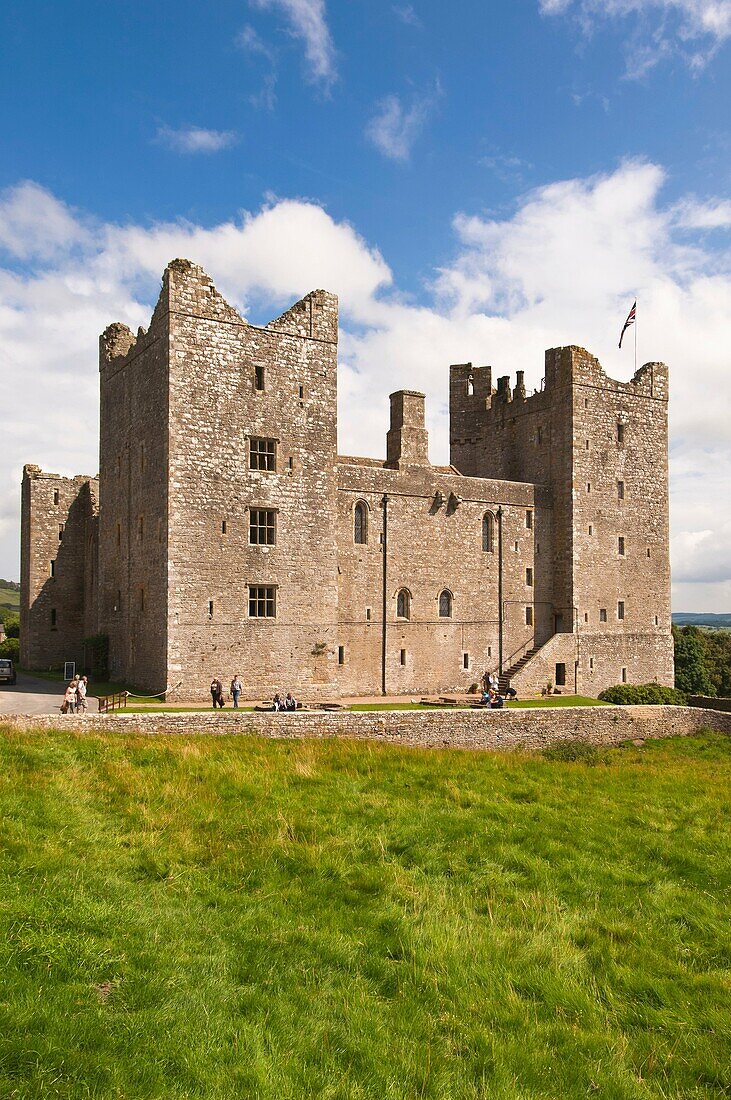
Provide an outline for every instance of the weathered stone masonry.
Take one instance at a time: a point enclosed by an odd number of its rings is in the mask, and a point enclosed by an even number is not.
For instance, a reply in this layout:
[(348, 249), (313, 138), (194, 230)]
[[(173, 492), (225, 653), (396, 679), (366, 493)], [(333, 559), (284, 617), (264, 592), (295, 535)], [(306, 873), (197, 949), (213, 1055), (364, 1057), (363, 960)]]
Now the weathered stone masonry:
[(124, 325), (111, 325), (100, 339), (101, 425), (99, 482), (61, 479), (26, 466), (23, 485), (22, 552), (23, 664), (39, 668), (82, 656), (81, 640), (94, 632), (109, 634), (111, 674), (144, 690), (158, 692), (181, 681), (188, 696), (205, 691), (212, 675), (240, 674), (250, 697), (285, 687), (307, 696), (460, 690), (499, 666), (523, 693), (552, 683), (593, 694), (620, 680), (673, 682), (669, 587), (667, 475), (667, 369), (647, 363), (628, 384), (607, 379), (598, 362), (580, 347), (548, 351), (543, 389), (528, 397), (520, 371), (514, 391), (504, 376), (493, 390), (491, 368), (459, 365), (450, 370), (451, 463), (447, 468), (429, 464), (422, 393), (394, 392), (384, 460), (338, 456), (336, 437), (338, 315), (335, 296), (316, 290), (264, 328), (248, 324), (219, 294), (204, 271), (185, 260), (169, 264), (149, 329), (134, 336)]

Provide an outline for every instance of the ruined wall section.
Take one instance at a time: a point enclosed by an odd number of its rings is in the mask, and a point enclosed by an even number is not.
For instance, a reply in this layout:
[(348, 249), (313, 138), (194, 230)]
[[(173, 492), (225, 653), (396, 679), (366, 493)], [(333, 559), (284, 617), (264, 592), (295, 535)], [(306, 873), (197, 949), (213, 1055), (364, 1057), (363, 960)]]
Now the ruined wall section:
[(96, 631), (97, 533), (97, 481), (85, 476), (67, 478), (44, 472), (38, 466), (26, 465), (23, 472), (21, 508), (21, 540), (20, 663), (25, 668), (41, 670), (60, 667), (68, 659), (83, 667), (83, 639)]
[(101, 630), (109, 635), (110, 676), (151, 694), (163, 690), (167, 682), (167, 580), (168, 444), (169, 274), (165, 273), (162, 292), (148, 330), (139, 329), (136, 338), (125, 325), (113, 324), (100, 337), (100, 509), (99, 532), (100, 560), (99, 620)]
[[(169, 577), (168, 675), (173, 684), (182, 679), (188, 691), (205, 692), (214, 674), (227, 684), (236, 672), (243, 678), (246, 694), (264, 697), (289, 688), (301, 695), (328, 695), (333, 687), (329, 666), (320, 654), (333, 646), (337, 624), (335, 496), (337, 349), (337, 298), (320, 290), (313, 292), (264, 329), (249, 324), (221, 298), (206, 273), (186, 261), (177, 261), (170, 269), (171, 319)], [(273, 589), (276, 609), (272, 618), (251, 615), (250, 594), (256, 589)], [(271, 512), (274, 543), (252, 541), (252, 518)], [(254, 469), (262, 440), (271, 445), (271, 469)]]

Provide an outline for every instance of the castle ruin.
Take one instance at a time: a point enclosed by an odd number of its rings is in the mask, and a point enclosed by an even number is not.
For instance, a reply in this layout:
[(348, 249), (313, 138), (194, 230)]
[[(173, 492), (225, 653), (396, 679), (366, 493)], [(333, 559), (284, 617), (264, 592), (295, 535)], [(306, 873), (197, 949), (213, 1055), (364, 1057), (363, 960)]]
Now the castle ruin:
[(97, 633), (108, 636), (110, 676), (151, 694), (181, 683), (185, 697), (205, 693), (212, 675), (242, 675), (247, 697), (264, 697), (282, 686), (306, 697), (461, 691), (494, 670), (524, 695), (554, 684), (562, 691), (592, 695), (617, 682), (673, 684), (668, 523), (667, 415), (668, 373), (663, 363), (646, 363), (627, 384), (608, 378), (595, 358), (577, 346), (549, 350), (541, 391), (527, 396), (522, 374), (493, 381), (490, 367), (450, 367), (450, 466), (429, 464), (423, 394), (405, 390), (392, 394), (385, 461), (338, 455), (336, 437), (338, 310), (334, 295), (315, 290), (266, 327), (251, 326), (224, 300), (200, 266), (175, 259), (164, 272), (162, 291), (147, 331), (113, 323), (100, 338), (101, 423), (99, 477), (63, 478), (28, 464), (23, 474), (21, 554), (21, 664), (30, 669), (57, 667), (66, 659), (85, 664), (84, 641)]

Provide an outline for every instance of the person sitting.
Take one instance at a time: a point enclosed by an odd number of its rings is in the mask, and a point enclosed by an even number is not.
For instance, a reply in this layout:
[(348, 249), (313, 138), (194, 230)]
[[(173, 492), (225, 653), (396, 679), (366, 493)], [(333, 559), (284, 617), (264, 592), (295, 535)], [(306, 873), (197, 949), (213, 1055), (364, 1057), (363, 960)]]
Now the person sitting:
[(273, 711), (278, 712), (284, 709), (284, 703), (279, 693), (275, 693), (273, 700)]
[(289, 691), (286, 695), (284, 702), (284, 710), (289, 711), (295, 711), (297, 707), (296, 701), (292, 694)]
[(491, 688), (490, 693), (490, 702), (489, 704), (491, 709), (502, 709), (505, 701), (504, 697), (495, 690)]

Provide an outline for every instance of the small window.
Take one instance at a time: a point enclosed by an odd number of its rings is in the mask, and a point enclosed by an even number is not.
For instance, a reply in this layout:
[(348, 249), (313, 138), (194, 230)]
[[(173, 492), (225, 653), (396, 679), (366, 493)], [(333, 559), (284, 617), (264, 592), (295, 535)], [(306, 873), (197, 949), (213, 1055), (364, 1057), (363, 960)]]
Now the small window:
[(57, 611), (55, 608), (51, 608), (50, 613), (50, 624), (52, 629), (55, 629), (57, 626)]
[(617, 481), (617, 495), (619, 500), (623, 500), (625, 497), (625, 485), (624, 481), (619, 480), (621, 481)]
[(250, 440), (249, 457), (249, 469), (270, 472), (275, 472), (276, 468), (276, 440), (269, 438), (252, 437)]
[(304, 387), (303, 385), (299, 385), (299, 398), (302, 399), (304, 398)]
[(256, 618), (262, 617), (269, 618), (276, 617), (276, 590), (275, 586), (249, 586), (249, 617)]
[(140, 587), (139, 594), (139, 608), (142, 613), (145, 609), (145, 591), (144, 587)]
[(622, 667), (621, 672), (621, 682), (623, 683), (627, 683), (627, 671), (626, 667)]
[(587, 493), (591, 493), (591, 483), (587, 483)]
[(55, 577), (55, 568), (56, 564), (55, 560), (51, 560), (50, 563), (50, 575), (51, 577)]
[(585, 449), (587, 452), (590, 448), (590, 443), (589, 439), (586, 439), (585, 442)]
[(651, 552), (649, 546), (646, 551), (646, 555), (648, 559), (651, 557)]
[(407, 651), (404, 649), (400, 649), (400, 662), (401, 666), (405, 666), (407, 662)]
[(514, 550), (517, 554), (519, 551), (519, 544), (517, 540), (514, 543)]
[(656, 614), (654, 617), (654, 624), (656, 627), (659, 626), (659, 618)]
[(275, 545), (276, 537), (276, 514), (274, 509), (251, 508), (249, 518), (249, 542), (253, 545)]
[(618, 601), (617, 608), (617, 617), (619, 621), (624, 620), (625, 616), (625, 605), (624, 601)]
[(407, 589), (403, 589), (398, 592), (397, 599), (397, 617), (408, 620), (410, 617), (410, 605), (411, 599), (410, 594)]
[(492, 656), (492, 651), (491, 646), (488, 646), (487, 649), (487, 656), (490, 657)]
[(533, 606), (529, 605), (525, 607), (525, 622), (527, 626), (532, 626), (534, 621), (534, 611)]
[(355, 544), (362, 545), (367, 544), (368, 538), (368, 512), (367, 505), (361, 501), (355, 504), (354, 515), (354, 540)]
[(288, 460), (288, 467), (291, 472), (294, 468), (294, 461), (293, 456), (290, 456)]
[(483, 552), (494, 553), (494, 516), (490, 511), (484, 514), (482, 522), (482, 546)]
[(53, 494), (53, 504), (58, 506), (60, 497), (59, 495), (59, 491), (58, 489), (54, 489)]
[(213, 619), (214, 609), (214, 601), (209, 599), (208, 608), (208, 615), (209, 619)]
[(620, 556), (625, 556), (625, 536), (618, 536), (618, 552)]
[(371, 621), (372, 614), (372, 610), (369, 606), (366, 609), (366, 621)]
[(226, 534), (227, 532), (227, 522), (224, 518), (224, 520), (222, 520), (221, 529), (222, 534)]
[(594, 672), (594, 657), (590, 657), (589, 662), (589, 668), (590, 672)]
[(555, 666), (555, 687), (562, 687), (566, 685), (566, 667), (565, 663), (557, 663)]
[(262, 392), (265, 388), (265, 376), (264, 367), (260, 365), (256, 365), (254, 371), (254, 379), (255, 389)]
[(64, 525), (58, 525), (58, 539), (60, 542), (63, 538), (64, 530)]
[(587, 623), (589, 622), (589, 614), (590, 613), (586, 612), (584, 614), (584, 622)]
[(590, 524), (588, 527), (588, 532), (589, 536), (592, 536), (593, 534), (593, 525)]
[(617, 422), (617, 441), (620, 445), (624, 443), (625, 439), (625, 425), (621, 422)]
[(344, 646), (340, 645), (338, 648), (338, 664), (342, 666), (344, 663), (345, 657), (345, 653)]
[(452, 596), (449, 590), (444, 590), (440, 593), (439, 600), (439, 616), (442, 618), (450, 618), (452, 615)]
[(470, 664), (469, 652), (463, 652), (463, 670), (469, 670)]
[(533, 510), (526, 510), (525, 517), (525, 525), (526, 529), (533, 529)]
[(533, 586), (533, 567), (527, 567), (525, 571), (525, 580), (526, 586), (531, 587)]
[(116, 542), (118, 548), (121, 544), (121, 524), (118, 522), (116, 526)]
[(607, 608), (600, 608), (599, 615), (599, 620), (602, 624), (607, 622)]
[(588, 398), (585, 398), (584, 401), (584, 407), (587, 408), (589, 407), (589, 402)]

